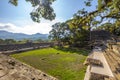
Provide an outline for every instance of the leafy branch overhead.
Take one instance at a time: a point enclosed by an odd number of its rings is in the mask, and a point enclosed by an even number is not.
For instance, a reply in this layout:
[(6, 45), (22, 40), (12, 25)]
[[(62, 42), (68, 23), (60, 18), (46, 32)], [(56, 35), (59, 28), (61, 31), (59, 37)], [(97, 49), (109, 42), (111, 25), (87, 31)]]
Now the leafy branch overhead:
[[(52, 2), (56, 1), (54, 0), (26, 0), (26, 2), (30, 2), (32, 6), (33, 8), (34, 6), (34, 10), (30, 13), (31, 17), (32, 20), (39, 23), (41, 18), (47, 19), (50, 20), (54, 20), (56, 16), (52, 7), (51, 8)], [(9, 0), (10, 3), (16, 6), (18, 5), (18, 0)]]
[[(40, 19), (43, 18), (49, 20), (54, 20), (56, 16), (55, 12), (54, 14), (54, 9), (51, 7), (52, 3), (56, 0), (26, 0), (26, 2), (30, 2), (31, 4), (34, 8), (34, 10), (30, 13), (32, 20), (36, 22), (40, 22)], [(90, 15), (93, 16), (97, 14), (102, 15), (102, 19), (105, 18), (113, 18), (117, 19), (120, 18), (120, 0), (98, 0), (97, 10), (96, 10), (92, 12), (90, 12), (88, 16)], [(94, 6), (92, 5), (92, 1), (95, 1), (93, 0), (85, 0), (84, 2), (86, 6), (91, 7), (89, 6)], [(16, 6), (18, 5), (18, 0), (9, 0), (10, 3)], [(84, 20), (88, 19), (88, 17), (86, 17), (82, 20)], [(81, 12), (81, 14), (83, 14), (82, 12), (84, 12), (85, 11), (81, 11)], [(106, 14), (103, 16), (103, 15), (105, 12)], [(79, 10), (78, 12), (80, 12)]]

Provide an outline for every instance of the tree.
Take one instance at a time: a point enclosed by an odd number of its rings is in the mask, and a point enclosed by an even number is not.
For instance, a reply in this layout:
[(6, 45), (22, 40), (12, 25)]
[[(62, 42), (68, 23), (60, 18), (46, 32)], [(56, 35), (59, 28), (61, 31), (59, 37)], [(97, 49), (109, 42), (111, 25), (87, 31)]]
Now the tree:
[(3, 44), (4, 42), (4, 40), (2, 39), (0, 39), (0, 44)]
[[(89, 36), (88, 35), (90, 34), (90, 30), (94, 27), (101, 29), (104, 29), (116, 35), (120, 35), (120, 22), (119, 24), (120, 18), (120, 0), (98, 0), (98, 5), (96, 10), (91, 12), (86, 11), (84, 8), (78, 11), (78, 12), (74, 14), (72, 19), (65, 21), (67, 22), (61, 23), (57, 23), (53, 25), (52, 26), (53, 29), (50, 32), (50, 38), (51, 38), (59, 43), (64, 42), (64, 43), (67, 42), (71, 45), (82, 45), (86, 44), (85, 41), (88, 40)], [(30, 13), (32, 20), (36, 22), (40, 22), (40, 19), (43, 18), (50, 20), (56, 19), (55, 18), (55, 14), (53, 8), (52, 9), (51, 4), (56, 0), (26, 0), (26, 1), (31, 3), (34, 8), (35, 6), (35, 10)], [(101, 25), (104, 19), (109, 19), (116, 20), (112, 23), (106, 23), (102, 25)], [(94, 0), (85, 0), (85, 2), (86, 6), (90, 7), (93, 5), (90, 3)], [(18, 0), (10, 0), (10, 4), (11, 3), (16, 6), (17, 6), (18, 2)], [(99, 20), (98, 21), (98, 16), (101, 19)]]
[(6, 44), (13, 44), (17, 42), (13, 39), (5, 39), (4, 42)]
[(109, 22), (101, 25), (96, 29), (100, 29), (108, 31), (112, 34), (115, 35), (120, 36), (120, 25), (118, 21), (117, 21), (113, 23), (111, 23)]
[(59, 21), (57, 24), (56, 22), (53, 26), (52, 24), (52, 30), (48, 33), (50, 33), (49, 38), (53, 39), (54, 41), (58, 42), (59, 47), (61, 44), (62, 31), (61, 23)]
[[(55, 18), (55, 14), (53, 8), (52, 9), (51, 4), (56, 0), (26, 0), (26, 1), (31, 3), (33, 7), (35, 7), (33, 11), (30, 13), (32, 20), (36, 22), (40, 22), (40, 19), (43, 18), (50, 20), (56, 19)], [(83, 20), (84, 21), (89, 18), (86, 18), (89, 16), (90, 19), (90, 16), (95, 16), (97, 14), (101, 14), (101, 19), (106, 18), (116, 18), (116, 19), (120, 18), (120, 14), (119, 16), (120, 10), (120, 0), (98, 0), (98, 5), (97, 7), (98, 9), (94, 11), (89, 13), (90, 14), (86, 16)], [(88, 7), (92, 6), (91, 2), (94, 0), (85, 0), (85, 2), (86, 6), (90, 6)], [(16, 6), (18, 5), (18, 0), (9, 0), (9, 2)], [(84, 11), (79, 11), (82, 12), (84, 13), (82, 14), (85, 14)]]
[(70, 19), (72, 20), (69, 20), (63, 23), (57, 23), (52, 26), (53, 29), (50, 31), (50, 37), (54, 40), (59, 42), (60, 44), (62, 42), (64, 44), (68, 44), (72, 46), (83, 46), (86, 42), (85, 41), (87, 40), (88, 34), (88, 28), (86, 28), (78, 23), (73, 21), (75, 20), (74, 19)]
[(83, 18), (81, 17), (78, 19), (74, 18), (66, 22), (69, 26), (70, 35), (69, 33), (70, 37), (70, 41), (73, 46), (82, 46), (86, 44), (85, 40), (86, 41), (87, 41), (89, 30), (89, 26), (87, 24), (83, 23), (82, 23), (79, 21)]
[[(51, 20), (55, 19), (55, 15), (56, 16), (52, 7), (51, 6), (52, 2), (56, 1), (54, 0), (26, 0), (26, 2), (30, 2), (34, 8), (34, 10), (30, 13), (31, 17), (32, 20), (36, 22), (40, 22), (41, 17), (42, 18), (46, 19)], [(9, 0), (9, 2), (15, 6), (19, 5), (18, 4), (18, 0)]]

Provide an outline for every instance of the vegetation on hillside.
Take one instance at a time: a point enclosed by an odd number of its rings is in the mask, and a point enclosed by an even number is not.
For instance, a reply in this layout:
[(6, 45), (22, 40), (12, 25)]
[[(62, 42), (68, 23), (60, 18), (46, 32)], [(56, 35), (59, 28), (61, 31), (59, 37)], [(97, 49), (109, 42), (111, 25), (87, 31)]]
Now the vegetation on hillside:
[(13, 39), (4, 39), (6, 40), (0, 39), (0, 44), (12, 44), (17, 43), (17, 41)]
[(25, 39), (21, 40), (7, 39), (0, 39), (0, 45), (2, 45), (7, 44), (5, 45), (12, 44), (17, 44), (30, 43), (38, 43), (47, 42), (51, 42), (48, 40), (44, 40), (40, 39), (34, 40)]

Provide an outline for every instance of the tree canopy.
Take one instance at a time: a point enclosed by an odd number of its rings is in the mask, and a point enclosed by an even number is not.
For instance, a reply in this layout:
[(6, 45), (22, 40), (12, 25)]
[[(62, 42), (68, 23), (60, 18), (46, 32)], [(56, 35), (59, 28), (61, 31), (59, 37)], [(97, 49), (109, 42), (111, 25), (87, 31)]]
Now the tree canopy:
[[(31, 17), (32, 20), (39, 23), (41, 18), (42, 18), (46, 19), (51, 20), (55, 19), (56, 14), (54, 12), (53, 8), (51, 7), (52, 3), (53, 2), (56, 0), (26, 0), (26, 2), (30, 2), (32, 6), (33, 8), (34, 6), (34, 10), (30, 13)], [(18, 0), (9, 0), (9, 2), (15, 6), (19, 5), (18, 4)]]
[[(84, 9), (87, 7), (95, 6), (91, 2), (95, 0), (85, 0), (85, 2), (84, 2), (86, 6), (85, 7), (74, 14), (72, 19), (70, 19), (65, 22), (61, 23), (59, 22), (52, 25), (52, 30), (50, 31), (50, 35), (49, 37), (54, 40), (60, 42), (66, 43), (71, 45), (80, 44), (80, 45), (85, 44), (85, 41), (87, 41), (89, 37), (90, 33), (90, 30), (94, 28), (95, 29), (99, 29), (106, 30), (110, 32), (115, 35), (120, 36), (120, 0), (98, 0), (98, 2), (97, 9), (93, 11), (90, 12)], [(56, 14), (54, 13), (54, 9), (51, 7), (52, 3), (56, 0), (26, 0), (26, 2), (30, 2), (35, 9), (30, 13), (32, 20), (36, 22), (40, 22), (41, 17), (42, 18), (46, 19), (51, 20), (55, 19)], [(9, 2), (16, 6), (17, 6), (18, 2), (18, 0), (10, 0)], [(107, 22), (105, 24), (104, 22), (105, 18)], [(111, 20), (114, 20), (112, 23)], [(99, 16), (99, 20), (98, 18)]]
[[(32, 20), (36, 22), (40, 22), (40, 19), (43, 18), (50, 20), (51, 20), (55, 19), (56, 13), (55, 15), (54, 10), (51, 6), (54, 1), (57, 1), (55, 0), (26, 0), (26, 2), (30, 2), (33, 7), (35, 7), (33, 11), (30, 13)], [(97, 14), (98, 14), (103, 18), (101, 19), (106, 18), (116, 18), (116, 19), (120, 18), (120, 13), (119, 15), (120, 11), (120, 0), (98, 0), (97, 10), (94, 11), (89, 13), (90, 14), (86, 17), (91, 16), (93, 16)], [(85, 0), (85, 2), (83, 2), (87, 5), (85, 6), (94, 6), (90, 3), (95, 0)], [(18, 0), (9, 0), (10, 3), (16, 6), (18, 5)], [(86, 14), (86, 12), (84, 11), (77, 11), (82, 14)], [(84, 20), (87, 18), (85, 17), (83, 20)]]
[[(91, 29), (94, 30), (92, 29), (97, 29), (109, 31), (110, 33), (115, 35), (120, 36), (120, 21), (119, 23), (120, 19), (119, 20), (120, 13), (119, 15), (120, 11), (119, 9), (120, 5), (120, 0), (98, 0), (98, 4), (97, 9), (91, 12), (86, 11), (85, 8), (84, 8), (80, 10), (74, 14), (72, 19), (70, 19), (63, 23), (59, 23), (60, 24), (59, 25), (54, 24), (55, 27), (51, 27), (53, 28), (50, 32), (50, 38), (51, 36), (54, 40), (58, 41), (59, 40), (64, 43), (68, 42), (67, 43), (67, 44), (77, 46), (81, 46), (86, 45), (88, 40), (90, 40), (90, 33)], [(93, 5), (91, 4), (93, 0), (85, 0), (86, 7), (87, 6), (89, 7)], [(109, 22), (104, 23), (104, 19), (107, 19), (105, 20)], [(109, 21), (111, 20), (115, 20), (113, 22)], [(98, 18), (99, 16), (99, 20)], [(56, 32), (55, 30), (56, 28)], [(54, 35), (53, 33), (54, 31)], [(119, 3), (116, 3), (117, 2)]]

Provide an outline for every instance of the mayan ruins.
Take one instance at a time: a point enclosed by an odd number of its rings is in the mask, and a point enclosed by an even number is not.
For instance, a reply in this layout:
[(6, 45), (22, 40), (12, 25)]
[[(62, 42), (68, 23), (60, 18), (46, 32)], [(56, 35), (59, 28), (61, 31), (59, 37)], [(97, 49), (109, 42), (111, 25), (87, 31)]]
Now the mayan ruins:
[(94, 47), (93, 45), (93, 50), (91, 52), (88, 56), (84, 64), (87, 65), (88, 65), (86, 72), (86, 74), (84, 80), (98, 80), (96, 79), (103, 80), (119, 80), (120, 78), (120, 66), (119, 64), (120, 56), (119, 52), (120, 54), (120, 44), (119, 46), (120, 42), (118, 41), (117, 43), (115, 40), (108, 32), (104, 31), (93, 31), (92, 34), (92, 39), (91, 37)]
[(0, 0), (0, 80), (120, 80), (120, 0)]

